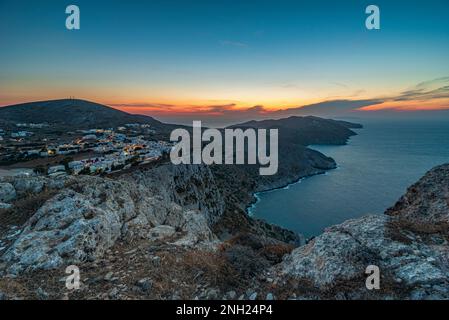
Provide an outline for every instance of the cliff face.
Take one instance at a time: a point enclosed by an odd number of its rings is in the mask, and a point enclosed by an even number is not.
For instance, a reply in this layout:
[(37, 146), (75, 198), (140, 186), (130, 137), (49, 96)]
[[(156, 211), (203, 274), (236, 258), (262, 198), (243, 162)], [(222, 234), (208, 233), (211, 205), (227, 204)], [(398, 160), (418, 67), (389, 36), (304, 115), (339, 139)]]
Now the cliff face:
[[(422, 236), (434, 234), (434, 240), (439, 237), (447, 238), (449, 231), (449, 172), (447, 164), (435, 168), (429, 172), (417, 183), (410, 187), (405, 195), (391, 208), (386, 211), (386, 214), (392, 217), (393, 228), (398, 230), (406, 236), (406, 232), (416, 233)], [(432, 241), (431, 238), (426, 240)]]
[(323, 173), (328, 170), (336, 168), (336, 164), (333, 159), (307, 147), (314, 144), (330, 144), (341, 145), (346, 143), (350, 137), (357, 134), (349, 128), (362, 128), (357, 124), (314, 117), (292, 117), (274, 120), (251, 121), (230, 127), (245, 130), (249, 128), (262, 129), (278, 129), (279, 133), (278, 153), (279, 163), (278, 172), (270, 176), (259, 176), (259, 165), (217, 166), (212, 168), (220, 187), (227, 200), (241, 209), (245, 210), (247, 206), (256, 200), (253, 195), (254, 193), (283, 187), (295, 182), (302, 178)]
[(256, 201), (254, 193), (283, 187), (295, 182), (302, 178), (318, 174), (324, 173), (328, 170), (336, 168), (336, 162), (331, 158), (327, 157), (319, 152), (312, 150), (300, 145), (286, 144), (281, 144), (279, 151), (279, 166), (278, 171), (275, 175), (269, 176), (259, 176), (259, 166), (242, 165), (234, 166), (213, 166), (212, 170), (216, 178), (217, 183), (227, 203), (231, 203), (242, 210), (246, 210), (247, 206)]
[[(288, 288), (290, 295), (299, 298), (363, 299), (367, 298), (426, 299), (449, 299), (449, 248), (448, 244), (449, 236), (449, 164), (432, 169), (417, 183), (411, 187), (395, 206), (387, 210), (385, 215), (374, 215), (348, 221), (342, 224), (328, 228), (323, 234), (310, 241), (307, 245), (294, 250), (282, 263), (272, 269), (267, 276), (274, 279), (280, 295)], [(366, 278), (365, 271), (368, 265), (375, 265), (379, 267), (381, 276), (381, 290), (366, 290), (365, 282)]]
[[(17, 201), (28, 201), (28, 192), (46, 192), (51, 195), (31, 213), (29, 218), (21, 228), (17, 237), (1, 258), (7, 266), (8, 272), (13, 274), (40, 269), (54, 269), (65, 265), (93, 261), (99, 258), (119, 240), (130, 242), (138, 238), (150, 238), (164, 230), (172, 235), (176, 233), (182, 234), (178, 243), (187, 246), (206, 244), (211, 247), (217, 239), (208, 228), (222, 215), (224, 204), (208, 168), (197, 166), (176, 167), (169, 165), (164, 165), (147, 172), (137, 172), (125, 178), (112, 180), (106, 178), (83, 176), (67, 178), (56, 183), (51, 179), (20, 178), (4, 183), (14, 190), (15, 185), (19, 193), (23, 194), (23, 199)], [(3, 215), (13, 214), (11, 210)]]
[[(58, 281), (65, 276), (64, 269), (73, 264), (81, 267), (84, 281), (82, 289), (74, 293), (74, 299), (100, 298), (191, 299), (196, 296), (202, 299), (217, 298), (217, 293), (226, 289), (243, 287), (262, 270), (280, 261), (283, 255), (294, 247), (288, 243), (299, 243), (300, 239), (293, 232), (247, 217), (243, 210), (235, 210), (224, 199), (215, 177), (208, 166), (174, 166), (169, 163), (146, 169), (142, 168), (112, 178), (81, 176), (53, 179), (39, 177), (5, 178), (1, 181), (2, 198), (7, 206), (0, 210), (0, 297), (15, 298), (42, 298), (42, 291), (46, 293), (43, 298), (60, 298), (67, 293), (64, 284)], [(18, 292), (10, 289), (19, 286), (26, 290)], [(149, 290), (153, 283), (157, 289)]]
[(120, 179), (131, 182), (136, 183), (144, 188), (152, 194), (156, 194), (167, 202), (173, 202), (179, 205), (185, 210), (194, 210), (202, 212), (210, 225), (214, 224), (224, 212), (225, 206), (224, 200), (217, 186), (215, 177), (207, 166), (195, 165), (185, 165), (175, 166), (167, 164), (153, 169), (144, 169), (135, 171), (128, 175), (123, 175)]

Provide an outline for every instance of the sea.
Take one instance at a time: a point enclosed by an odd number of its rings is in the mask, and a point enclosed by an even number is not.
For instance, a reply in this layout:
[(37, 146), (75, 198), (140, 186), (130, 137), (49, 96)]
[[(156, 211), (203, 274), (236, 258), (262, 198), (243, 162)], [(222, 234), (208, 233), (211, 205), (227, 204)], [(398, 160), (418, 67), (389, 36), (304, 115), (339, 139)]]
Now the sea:
[(309, 238), (320, 234), (327, 227), (369, 214), (383, 214), (385, 210), (394, 204), (410, 185), (414, 183), (434, 166), (449, 163), (449, 120), (370, 120), (351, 121), (363, 124), (364, 128), (354, 130), (358, 136), (351, 137), (347, 145), (340, 146), (328, 145), (313, 145), (309, 147), (335, 159), (339, 167), (324, 174), (303, 179), (284, 188), (256, 194), (258, 202), (248, 209), (250, 215), (284, 227), (304, 235)]

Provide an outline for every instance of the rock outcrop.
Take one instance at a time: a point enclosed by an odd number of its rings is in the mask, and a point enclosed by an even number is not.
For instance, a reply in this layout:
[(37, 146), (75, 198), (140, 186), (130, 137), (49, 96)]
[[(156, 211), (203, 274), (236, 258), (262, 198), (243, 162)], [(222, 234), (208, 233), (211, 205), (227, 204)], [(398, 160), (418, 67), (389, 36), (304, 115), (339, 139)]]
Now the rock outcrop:
[(444, 165), (435, 168), (429, 172), (419, 181), (408, 189), (407, 193), (391, 208), (386, 211), (386, 214), (392, 217), (394, 222), (398, 223), (402, 223), (402, 229), (407, 228), (416, 233), (441, 234), (447, 236), (449, 233), (449, 173), (448, 166)]
[(129, 175), (124, 175), (121, 179), (134, 182), (145, 188), (152, 194), (156, 194), (167, 202), (173, 202), (179, 205), (185, 210), (194, 210), (203, 212), (209, 224), (214, 224), (224, 211), (225, 203), (214, 177), (209, 167), (201, 165), (181, 165), (177, 166), (169, 165), (165, 165), (154, 169), (138, 170)]
[[(285, 257), (284, 261), (269, 272), (269, 276), (275, 278), (280, 289), (288, 283), (293, 285), (291, 289), (297, 298), (326, 298), (349, 299), (368, 298), (427, 299), (449, 299), (449, 236), (448, 222), (449, 212), (449, 165), (443, 165), (432, 170), (416, 184), (412, 186), (393, 208), (387, 210), (385, 215), (373, 215), (347, 221), (339, 225), (328, 228), (323, 234), (313, 239), (305, 246), (296, 249), (289, 255)], [(370, 265), (378, 266), (381, 274), (381, 290), (367, 290), (365, 283), (365, 270)]]
[[(161, 232), (166, 226), (183, 235), (177, 243), (184, 246), (200, 245), (200, 243), (211, 246), (216, 239), (209, 227), (221, 216), (223, 208), (222, 200), (214, 187), (213, 177), (207, 167), (193, 166), (176, 167), (169, 165), (164, 165), (146, 173), (140, 172), (123, 179), (112, 179), (86, 176), (72, 177), (50, 183), (50, 179), (44, 179), (37, 183), (34, 179), (13, 181), (19, 191), (29, 190), (40, 191), (46, 186), (53, 189), (56, 194), (39, 208), (24, 225), (19, 236), (1, 258), (8, 266), (8, 273), (17, 274), (26, 271), (57, 268), (65, 264), (93, 261), (99, 258), (120, 239), (128, 242), (138, 238), (154, 239), (158, 227)], [(11, 184), (7, 184), (9, 190), (15, 190)], [(61, 188), (53, 188), (60, 183)], [(152, 177), (145, 177), (145, 173)], [(181, 201), (183, 205), (177, 204)]]
[[(77, 299), (93, 298), (108, 299), (134, 298), (193, 299), (241, 298), (292, 299), (449, 299), (449, 164), (437, 167), (429, 172), (383, 215), (369, 215), (327, 228), (324, 233), (304, 244), (292, 233), (248, 217), (222, 188), (222, 179), (205, 166), (174, 166), (165, 164), (153, 168), (141, 169), (111, 178), (83, 176), (58, 179), (34, 178), (19, 178), (2, 181), (4, 194), (8, 194), (12, 208), (0, 209), (5, 217), (16, 212), (17, 208), (34, 208), (27, 200), (31, 194), (45, 194), (45, 201), (33, 198), (39, 204), (23, 225), (10, 226), (0, 239), (0, 290), (19, 284), (23, 287), (38, 275), (45, 278), (46, 289), (29, 285), (30, 294), (22, 296), (6, 291), (7, 298), (60, 297), (66, 291), (51, 272), (63, 272), (66, 265), (75, 264), (82, 266), (86, 284), (76, 295)], [(368, 290), (366, 284), (368, 266), (377, 266), (380, 271), (380, 289)]]
[(15, 199), (16, 197), (16, 191), (11, 183), (0, 183), (0, 203), (7, 203)]

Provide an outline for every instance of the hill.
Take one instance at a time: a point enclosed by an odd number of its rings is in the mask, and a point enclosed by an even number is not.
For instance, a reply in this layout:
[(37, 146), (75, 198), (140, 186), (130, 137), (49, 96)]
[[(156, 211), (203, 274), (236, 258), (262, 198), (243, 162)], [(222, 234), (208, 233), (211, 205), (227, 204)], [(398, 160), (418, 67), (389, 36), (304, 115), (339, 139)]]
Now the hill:
[(232, 126), (231, 128), (236, 128), (279, 129), (280, 143), (290, 143), (303, 145), (322, 144), (344, 144), (347, 142), (348, 138), (357, 134), (350, 128), (362, 128), (361, 125), (344, 121), (340, 121), (310, 116), (300, 117), (296, 116), (292, 116), (287, 118), (275, 120), (250, 121)]
[(19, 123), (46, 123), (57, 126), (63, 126), (69, 129), (100, 128), (114, 127), (130, 123), (150, 124), (156, 128), (167, 126), (151, 117), (142, 115), (134, 115), (100, 104), (84, 100), (74, 99), (64, 99), (59, 100), (41, 101), (8, 106), (0, 108), (0, 118), (4, 125)]

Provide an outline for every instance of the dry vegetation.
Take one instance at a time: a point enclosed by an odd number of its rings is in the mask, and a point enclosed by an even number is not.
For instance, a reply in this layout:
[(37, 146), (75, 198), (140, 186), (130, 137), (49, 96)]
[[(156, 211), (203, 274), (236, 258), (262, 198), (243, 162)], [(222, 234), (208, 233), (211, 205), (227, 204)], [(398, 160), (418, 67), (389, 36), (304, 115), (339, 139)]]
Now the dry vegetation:
[[(246, 292), (248, 287), (257, 283), (257, 287), (263, 287), (259, 282), (259, 277), (265, 269), (281, 259), (283, 255), (291, 251), (292, 247), (285, 245), (261, 245), (254, 236), (241, 234), (225, 242), (214, 252), (183, 248), (162, 242), (148, 243), (145, 239), (131, 243), (118, 242), (103, 258), (96, 262), (88, 262), (80, 266), (81, 272), (82, 290), (69, 293), (65, 288), (65, 266), (58, 270), (27, 273), (15, 279), (5, 278), (0, 281), (0, 290), (11, 297), (39, 299), (174, 299), (212, 298), (222, 299), (228, 291), (233, 290), (239, 295)], [(142, 288), (138, 282), (143, 279), (150, 279), (151, 288)], [(208, 295), (209, 289), (214, 289), (216, 294)], [(108, 278), (107, 273), (113, 273)]]
[(55, 195), (56, 191), (47, 189), (39, 193), (28, 193), (22, 196), (14, 202), (13, 208), (0, 210), (0, 231), (12, 225), (19, 226), (23, 225), (44, 203), (48, 200)]
[(449, 242), (449, 222), (445, 221), (438, 221), (432, 222), (426, 221), (412, 220), (399, 216), (394, 216), (389, 219), (386, 225), (387, 236), (393, 240), (409, 244), (413, 242), (413, 238), (419, 236), (423, 241), (430, 242)]

